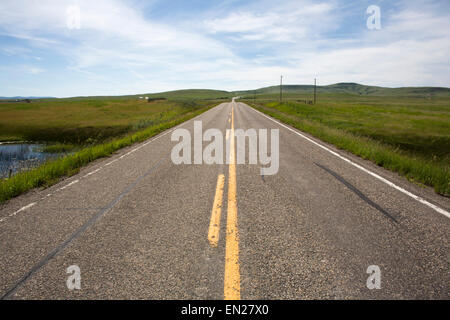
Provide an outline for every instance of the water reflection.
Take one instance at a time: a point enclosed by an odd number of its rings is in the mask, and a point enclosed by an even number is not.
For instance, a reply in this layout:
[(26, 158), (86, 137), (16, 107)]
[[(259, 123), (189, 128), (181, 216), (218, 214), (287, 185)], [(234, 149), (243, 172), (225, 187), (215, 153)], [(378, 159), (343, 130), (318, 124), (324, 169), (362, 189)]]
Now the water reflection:
[(0, 144), (0, 178), (6, 178), (10, 175), (24, 170), (28, 170), (36, 167), (43, 163), (47, 160), (52, 158), (56, 158), (59, 154), (42, 152), (43, 145), (35, 144), (22, 143), (20, 144)]

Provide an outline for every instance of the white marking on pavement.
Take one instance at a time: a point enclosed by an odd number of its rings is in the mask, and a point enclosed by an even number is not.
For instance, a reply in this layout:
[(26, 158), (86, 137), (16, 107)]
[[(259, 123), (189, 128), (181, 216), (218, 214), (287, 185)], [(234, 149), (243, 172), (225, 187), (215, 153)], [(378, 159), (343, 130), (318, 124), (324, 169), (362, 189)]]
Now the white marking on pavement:
[(108, 166), (113, 163), (119, 160), (117, 159), (114, 160), (109, 162), (104, 165), (107, 166)]
[(45, 196), (40, 198), (40, 200), (45, 200), (46, 198), (51, 196), (53, 194), (48, 194)]
[(94, 174), (102, 169), (103, 168), (99, 168), (93, 171), (88, 173), (81, 178), (83, 178), (87, 177), (93, 174)]
[(70, 186), (71, 186), (79, 182), (78, 178), (77, 180), (75, 180), (68, 184), (60, 188), (59, 189), (59, 190), (63, 190)]
[(16, 215), (16, 214), (29, 208), (35, 205), (37, 203), (35, 202), (29, 204), (28, 205), (23, 207), (12, 214), (12, 215)]
[(291, 128), (279, 122), (257, 110), (253, 108), (249, 108), (265, 117), (270, 120), (285, 128), (307, 140), (312, 143), (334, 155), (357, 168), (365, 172), (390, 186), (414, 199), (423, 204), (442, 214), (448, 218), (450, 218), (450, 213), (447, 211), (437, 206), (414, 194), (399, 186), (375, 173), (348, 159), (333, 151)]
[(24, 211), (29, 208), (35, 205), (36, 203), (37, 202), (32, 202), (34, 203), (31, 203), (23, 207), (9, 215), (1, 219), (0, 218), (0, 222), (2, 222), (8, 218), (14, 216), (18, 213)]

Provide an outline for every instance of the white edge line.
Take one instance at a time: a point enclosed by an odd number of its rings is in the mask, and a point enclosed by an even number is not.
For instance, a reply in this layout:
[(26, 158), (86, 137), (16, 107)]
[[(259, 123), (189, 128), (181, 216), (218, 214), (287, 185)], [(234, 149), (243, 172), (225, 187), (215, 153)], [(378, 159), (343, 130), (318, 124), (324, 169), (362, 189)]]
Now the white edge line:
[(78, 178), (77, 180), (75, 180), (68, 184), (60, 188), (59, 189), (59, 190), (63, 190), (70, 186), (71, 186), (79, 182)]
[(249, 108), (251, 109), (272, 121), (296, 134), (325, 150), (361, 170), (392, 187), (414, 199), (438, 212), (442, 214), (448, 218), (450, 218), (450, 213), (447, 211), (437, 206), (414, 194), (401, 187), (386, 179), (373, 172), (350, 160), (346, 158), (326, 147), (320, 144), (306, 136), (270, 117), (255, 109), (251, 107)]
[(36, 202), (32, 202), (34, 203), (31, 203), (23, 207), (9, 215), (1, 219), (0, 218), (0, 222), (2, 222), (6, 220), (8, 218), (14, 216), (19, 213), (30, 208), (36, 204)]
[(117, 161), (118, 161), (118, 159), (114, 159), (114, 160), (109, 162), (104, 165), (107, 166), (108, 166), (113, 163)]
[(87, 177), (96, 173), (102, 169), (100, 168), (97, 169), (93, 171), (88, 173), (81, 178), (83, 178)]
[(23, 207), (12, 214), (13, 215), (14, 215), (31, 207), (35, 205), (36, 203), (37, 202), (32, 202), (34, 203), (31, 203)]

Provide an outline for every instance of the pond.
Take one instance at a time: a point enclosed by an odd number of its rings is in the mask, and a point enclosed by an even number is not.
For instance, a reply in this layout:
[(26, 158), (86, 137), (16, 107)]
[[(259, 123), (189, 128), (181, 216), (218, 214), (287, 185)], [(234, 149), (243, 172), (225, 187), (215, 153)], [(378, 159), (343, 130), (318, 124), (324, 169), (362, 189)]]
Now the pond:
[(62, 154), (42, 152), (44, 145), (40, 144), (26, 143), (0, 143), (0, 178), (8, 178), (10, 174), (12, 175), (16, 173), (34, 168), (40, 165), (49, 159), (54, 159)]

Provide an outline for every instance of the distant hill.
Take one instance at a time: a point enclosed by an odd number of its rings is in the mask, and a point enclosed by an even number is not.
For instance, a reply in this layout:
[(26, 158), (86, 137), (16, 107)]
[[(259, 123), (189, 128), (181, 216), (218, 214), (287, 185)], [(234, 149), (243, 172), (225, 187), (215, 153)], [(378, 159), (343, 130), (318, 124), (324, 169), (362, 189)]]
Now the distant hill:
[(35, 96), (27, 97), (20, 96), (16, 96), (14, 97), (0, 97), (0, 100), (15, 100), (20, 99), (18, 100), (29, 99), (50, 99), (55, 97), (33, 97)]
[[(317, 86), (317, 93), (360, 95), (375, 96), (420, 97), (450, 97), (450, 88), (440, 87), (411, 87), (391, 88), (376, 86), (369, 86), (356, 83), (338, 83), (336, 84), (321, 86)], [(269, 94), (278, 94), (280, 89), (279, 85), (250, 90), (234, 91), (233, 92), (220, 90), (204, 89), (190, 89), (169, 91), (156, 93), (116, 96), (82, 96), (69, 98), (74, 100), (95, 99), (132, 99), (141, 97), (175, 99), (229, 99), (235, 96), (251, 96), (255, 93), (259, 95)], [(314, 85), (283, 85), (283, 92), (289, 94), (312, 94), (314, 89)], [(33, 99), (50, 99), (54, 97), (20, 97), (0, 97), (0, 100)]]
[[(317, 93), (336, 93), (360, 95), (387, 96), (450, 96), (450, 88), (438, 87), (411, 87), (391, 88), (375, 86), (368, 86), (355, 83), (339, 83), (325, 86), (317, 86)], [(283, 92), (286, 93), (309, 94), (313, 93), (314, 85), (283, 85)], [(253, 90), (239, 91), (235, 93), (241, 95), (262, 94), (274, 94), (279, 93), (280, 86), (272, 86)]]
[[(317, 86), (317, 93), (323, 93), (336, 94), (336, 93), (356, 95), (389, 96), (437, 96), (450, 97), (450, 88), (436, 87), (413, 87), (391, 88), (376, 86), (369, 86), (356, 83), (338, 83), (325, 86)], [(200, 89), (193, 89), (179, 90), (157, 93), (134, 95), (137, 97), (143, 96), (152, 97), (161, 97), (171, 99), (182, 99), (191, 98), (211, 99), (230, 98), (234, 96), (241, 96), (257, 94), (279, 94), (280, 86), (271, 86), (252, 90), (247, 90), (230, 92), (218, 90)], [(283, 93), (310, 94), (314, 91), (314, 85), (283, 85)]]
[(155, 98), (178, 99), (206, 99), (204, 100), (213, 99), (228, 99), (233, 97), (233, 93), (228, 91), (207, 89), (186, 89), (182, 90), (178, 90), (170, 91), (155, 93), (147, 93), (131, 95), (115, 96), (81, 96), (69, 98), (72, 99), (78, 100), (89, 99), (130, 99), (144, 97)]
[(167, 99), (174, 98), (179, 98), (183, 99), (190, 98), (214, 99), (227, 98), (231, 98), (234, 94), (231, 92), (221, 90), (201, 89), (187, 89), (185, 90), (178, 90), (159, 93), (139, 95), (136, 96), (160, 97), (169, 98)]

